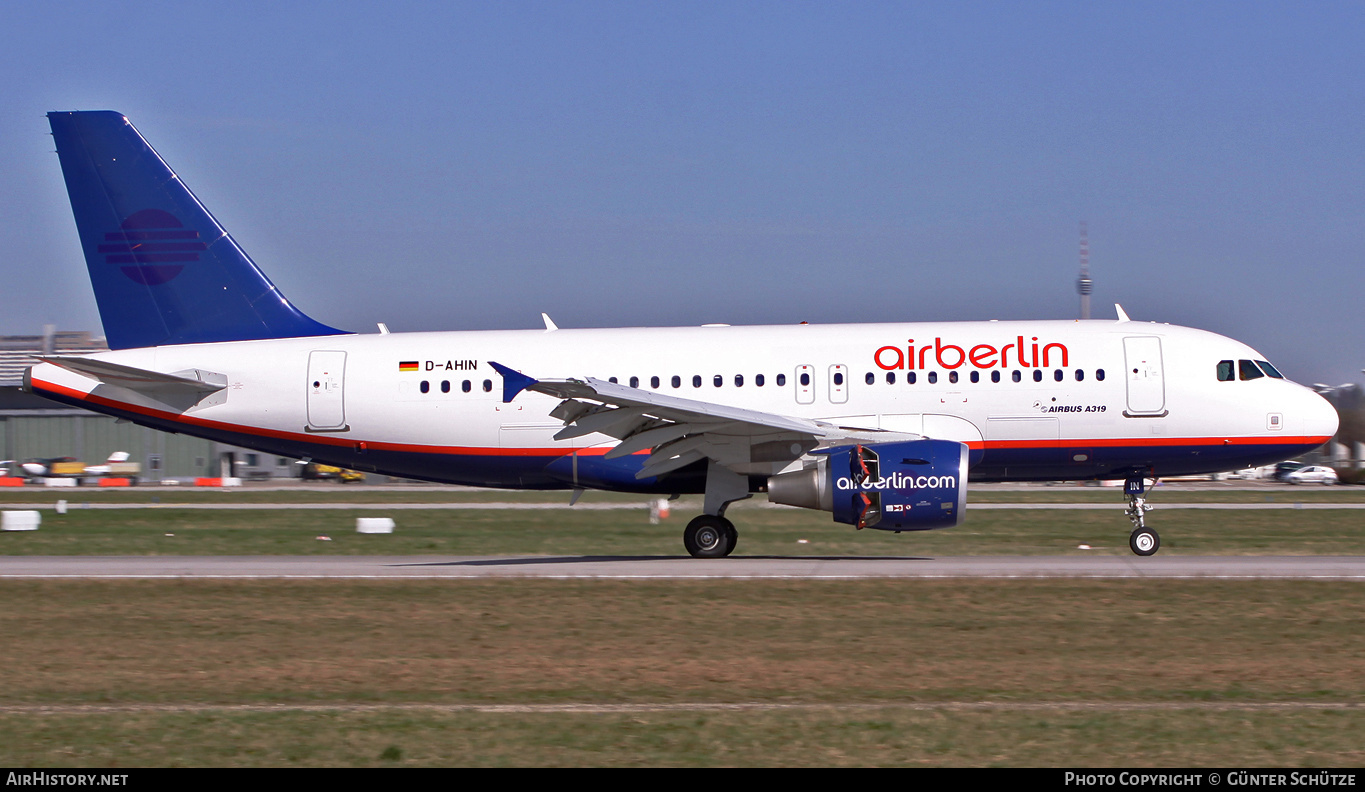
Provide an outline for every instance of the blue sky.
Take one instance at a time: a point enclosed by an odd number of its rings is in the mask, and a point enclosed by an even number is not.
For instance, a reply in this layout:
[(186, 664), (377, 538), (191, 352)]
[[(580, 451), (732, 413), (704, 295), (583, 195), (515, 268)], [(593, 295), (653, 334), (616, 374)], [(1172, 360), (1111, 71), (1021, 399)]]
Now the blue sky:
[(100, 329), (44, 116), (48, 110), (111, 109), (126, 113), (292, 301), (321, 322), (367, 332), (380, 320), (396, 330), (536, 327), (544, 310), (563, 327), (1075, 317), (1078, 221), (1088, 221), (1097, 317), (1120, 301), (1132, 317), (1202, 327), (1251, 343), (1298, 381), (1337, 383), (1361, 380), (1365, 266), (1365, 3), (804, 3), (798, 2), (50, 3), (1, 6), (0, 231), (6, 240), (0, 333), (36, 333), (46, 321), (65, 329)]

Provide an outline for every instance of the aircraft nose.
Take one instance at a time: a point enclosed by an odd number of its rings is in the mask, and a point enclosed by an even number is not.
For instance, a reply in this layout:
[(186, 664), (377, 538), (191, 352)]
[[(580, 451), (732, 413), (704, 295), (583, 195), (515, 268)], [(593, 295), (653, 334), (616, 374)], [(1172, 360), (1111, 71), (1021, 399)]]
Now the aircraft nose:
[(1300, 425), (1305, 436), (1316, 439), (1321, 438), (1318, 442), (1325, 442), (1336, 434), (1339, 424), (1339, 417), (1335, 407), (1323, 397), (1310, 389), (1304, 388), (1298, 407)]

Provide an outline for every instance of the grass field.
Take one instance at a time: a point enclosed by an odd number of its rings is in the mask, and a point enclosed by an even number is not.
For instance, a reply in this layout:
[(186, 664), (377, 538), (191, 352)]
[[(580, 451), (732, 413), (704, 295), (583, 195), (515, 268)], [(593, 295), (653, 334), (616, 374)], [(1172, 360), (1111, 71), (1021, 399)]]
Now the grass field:
[[(680, 555), (682, 528), (701, 505), (684, 498), (667, 521), (650, 526), (646, 509), (508, 509), (359, 511), (339, 509), (216, 510), (178, 509), (171, 505), (130, 510), (72, 509), (64, 516), (45, 510), (39, 531), (0, 533), (0, 555), (109, 555), (404, 554), (503, 555), (507, 554)], [(947, 530), (896, 534), (836, 524), (823, 512), (739, 504), (728, 513), (740, 529), (738, 555), (989, 555), (1128, 554), (1127, 537), (1130, 527), (1119, 505), (1111, 509), (1079, 511), (970, 509), (965, 523)], [(1162, 534), (1162, 554), (1278, 554), (1365, 555), (1365, 510), (1208, 510), (1157, 508), (1147, 519)], [(360, 535), (355, 532), (355, 517), (387, 515), (394, 518), (398, 527), (392, 535)]]
[[(1250, 581), (887, 580), (866, 581), (635, 581), (454, 580), (434, 581), (0, 581), (0, 766), (867, 766), (1359, 766), (1365, 759), (1365, 588), (1354, 582)], [(319, 498), (312, 492), (90, 492), (89, 503), (141, 499), (147, 509), (82, 509), (73, 495), (67, 515), (46, 511), (41, 531), (0, 534), (0, 554), (450, 554), (681, 555), (680, 530), (700, 504), (685, 498), (666, 523), (652, 527), (640, 509), (394, 509), (395, 535), (357, 535), (353, 519), (386, 512), (346, 509), (210, 510), (175, 508), (174, 501)], [(1128, 554), (1121, 496), (1106, 489), (1040, 488), (988, 493), (977, 502), (1113, 501), (1114, 510), (976, 510), (954, 530), (896, 535), (835, 525), (826, 514), (739, 504), (730, 513), (741, 529), (739, 555), (885, 555)], [(1365, 510), (1161, 510), (1149, 516), (1163, 536), (1162, 554), (1365, 554)], [(401, 492), (401, 502), (563, 502), (564, 495), (433, 491)], [(1214, 492), (1224, 499), (1341, 499), (1348, 487), (1304, 490)], [(349, 503), (375, 503), (383, 492), (342, 491)], [(597, 496), (596, 503), (639, 503), (639, 498)], [(1187, 503), (1207, 490), (1178, 494)]]
[(1359, 583), (1166, 581), (885, 581), (796, 582), (450, 581), (329, 582), (83, 581), (5, 582), (0, 630), (7, 640), (0, 680), (0, 766), (661, 765), (777, 765), (1358, 766), (1365, 758), (1365, 644)]

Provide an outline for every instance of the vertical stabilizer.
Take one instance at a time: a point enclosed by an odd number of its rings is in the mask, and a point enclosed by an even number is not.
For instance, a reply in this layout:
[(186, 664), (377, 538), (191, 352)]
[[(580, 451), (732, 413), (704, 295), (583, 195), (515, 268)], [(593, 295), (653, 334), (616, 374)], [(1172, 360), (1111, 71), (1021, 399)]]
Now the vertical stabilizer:
[(175, 344), (331, 335), (343, 332), (319, 323), (297, 310), (277, 289), (121, 113), (109, 111), (49, 112), (49, 119), (107, 340), (113, 350)]

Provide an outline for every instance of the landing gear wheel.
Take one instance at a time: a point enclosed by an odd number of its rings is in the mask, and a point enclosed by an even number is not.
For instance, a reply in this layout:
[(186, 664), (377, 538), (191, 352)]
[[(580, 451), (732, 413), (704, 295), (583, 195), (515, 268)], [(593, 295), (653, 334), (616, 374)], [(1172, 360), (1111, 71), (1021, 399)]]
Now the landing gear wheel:
[(726, 555), (734, 552), (738, 539), (738, 533), (734, 525), (730, 521), (726, 520), (727, 528), (727, 533), (729, 545), (729, 550)]
[(1140, 528), (1133, 531), (1130, 536), (1130, 548), (1134, 554), (1145, 557), (1155, 554), (1160, 546), (1160, 538), (1156, 531), (1149, 528)]
[(701, 515), (690, 521), (684, 532), (684, 546), (693, 558), (721, 558), (729, 555), (733, 548), (737, 533), (732, 523), (724, 518), (708, 515)]

